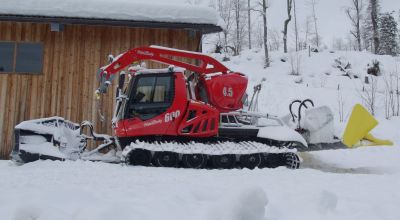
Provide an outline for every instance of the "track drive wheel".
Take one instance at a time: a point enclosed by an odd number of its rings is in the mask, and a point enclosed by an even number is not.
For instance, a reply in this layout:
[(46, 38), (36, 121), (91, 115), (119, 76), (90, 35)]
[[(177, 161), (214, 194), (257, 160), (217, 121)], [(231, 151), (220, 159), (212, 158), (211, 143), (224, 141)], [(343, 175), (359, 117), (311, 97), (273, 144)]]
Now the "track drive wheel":
[(171, 152), (165, 151), (161, 151), (159, 152), (155, 152), (154, 157), (154, 165), (160, 167), (177, 167), (179, 160), (178, 154)]
[(207, 160), (206, 156), (202, 154), (185, 154), (182, 156), (182, 160), (185, 167), (189, 168), (198, 169), (203, 168), (206, 166)]
[(239, 159), (240, 161), (240, 165), (245, 168), (252, 169), (253, 169), (261, 165), (261, 155), (259, 154), (249, 154), (247, 155), (241, 155)]
[(236, 160), (236, 159), (235, 155), (229, 154), (225, 154), (227, 155), (216, 155), (212, 156), (212, 162), (213, 168), (222, 169), (231, 169), (234, 167)]
[(126, 163), (130, 165), (141, 166), (149, 166), (152, 158), (151, 157), (151, 152), (147, 150), (141, 149), (135, 149), (131, 151), (126, 158)]
[(286, 159), (286, 167), (290, 169), (298, 169), (300, 166), (300, 159), (298, 155), (294, 153), (290, 152), (284, 154), (284, 158)]

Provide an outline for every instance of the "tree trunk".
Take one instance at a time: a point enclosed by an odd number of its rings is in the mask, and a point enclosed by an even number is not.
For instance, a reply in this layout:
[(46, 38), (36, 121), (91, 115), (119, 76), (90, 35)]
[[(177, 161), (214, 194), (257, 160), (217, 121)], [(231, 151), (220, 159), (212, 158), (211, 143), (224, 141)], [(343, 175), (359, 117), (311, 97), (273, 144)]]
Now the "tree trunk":
[(362, 8), (361, 7), (360, 1), (363, 1), (361, 0), (354, 0), (354, 2), (356, 10), (356, 30), (357, 38), (358, 50), (360, 51), (362, 50), (361, 41), (361, 33), (360, 28), (361, 12)]
[(284, 48), (284, 53), (287, 53), (287, 33), (288, 25), (291, 20), (291, 12), (292, 4), (292, 0), (287, 0), (287, 13), (288, 17), (284, 22), (283, 38)]
[(320, 43), (318, 31), (317, 20), (316, 14), (315, 10), (316, 2), (315, 0), (312, 0), (312, 6), (313, 16), (314, 24), (316, 39), (316, 45), (318, 49), (319, 47), (319, 43)]
[(353, 26), (353, 30), (350, 31), (351, 35), (353, 35), (356, 41), (356, 44), (354, 50), (362, 51), (361, 40), (361, 36), (360, 25), (362, 6), (362, 0), (352, 0), (353, 7), (346, 9), (346, 13), (351, 22), (352, 28)]
[(266, 1), (268, 0), (262, 0), (263, 2), (262, 7), (263, 5), (263, 27), (264, 37), (263, 41), (265, 57), (265, 68), (270, 66), (270, 63), (268, 50), (267, 39), (268, 35), (267, 28), (267, 15), (266, 13), (267, 9), (267, 5)]
[(227, 49), (226, 49), (228, 45), (228, 40), (227, 33), (228, 35), (227, 31), (223, 31), (224, 37), (224, 49), (225, 53), (228, 53)]
[(373, 39), (374, 49), (374, 53), (377, 54), (379, 53), (379, 41), (378, 24), (378, 17), (377, 10), (378, 12), (377, 5), (377, 0), (370, 0), (371, 6), (371, 19), (373, 31)]
[(310, 17), (308, 17), (306, 18), (305, 37), (305, 42), (304, 49), (307, 49), (307, 47), (309, 43), (310, 26)]
[(295, 35), (296, 51), (298, 51), (299, 50), (298, 35), (297, 18), (296, 9), (296, 0), (293, 0), (294, 17), (295, 27)]
[(251, 15), (250, 11), (251, 13), (250, 8), (251, 10), (250, 5), (250, 0), (248, 0), (248, 10), (247, 8), (248, 16), (248, 37), (249, 45), (249, 49), (252, 49), (251, 38)]
[(236, 0), (235, 12), (236, 30), (236, 46), (235, 44), (236, 50), (234, 51), (236, 51), (234, 55), (239, 55), (239, 51), (241, 51), (241, 47), (240, 30), (240, 0)]

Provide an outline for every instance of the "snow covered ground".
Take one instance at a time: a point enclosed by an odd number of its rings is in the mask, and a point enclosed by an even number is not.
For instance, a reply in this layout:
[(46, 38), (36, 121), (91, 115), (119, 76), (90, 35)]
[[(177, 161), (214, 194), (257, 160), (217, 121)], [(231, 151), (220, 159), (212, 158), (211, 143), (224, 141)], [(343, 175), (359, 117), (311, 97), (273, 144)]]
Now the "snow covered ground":
[[(400, 117), (394, 117), (386, 121), (383, 106), (384, 88), (380, 77), (376, 115), (381, 124), (372, 132), (379, 138), (388, 138), (395, 142), (395, 146), (375, 147), (300, 153), (304, 161), (300, 170), (290, 170), (285, 168), (246, 170), (200, 170), (134, 167), (96, 162), (64, 162), (42, 161), (17, 166), (9, 161), (0, 161), (0, 218), (6, 220), (30, 220), (65, 219), (72, 220), (146, 219), (253, 220), (318, 219), (354, 219), (375, 220), (380, 219), (395, 220), (400, 219), (398, 209), (400, 198)], [(366, 53), (325, 51), (308, 58), (307, 52), (301, 52), (301, 76), (289, 75), (290, 63), (279, 61), (290, 56), (279, 53), (272, 53), (272, 68), (263, 69), (262, 51), (246, 51), (241, 56), (232, 58), (225, 64), (232, 69), (246, 73), (249, 77), (250, 83), (249, 92), (256, 83), (266, 78), (260, 97), (260, 111), (278, 115), (287, 114), (290, 101), (297, 98), (312, 98), (317, 105), (328, 105), (335, 113), (336, 134), (340, 137), (354, 103), (362, 103), (360, 96), (362, 89), (361, 79), (365, 76), (366, 66), (373, 59), (379, 59), (383, 64), (382, 68), (385, 73), (395, 72), (398, 60), (391, 57), (376, 56)], [(352, 72), (359, 75), (359, 79), (350, 79), (332, 66), (333, 60), (339, 56), (352, 62)], [(341, 93), (343, 97), (344, 107), (344, 122), (339, 122), (338, 98)], [(301, 79), (303, 83), (295, 83)]]
[(7, 161), (0, 161), (0, 203), (1, 219), (25, 220), (30, 219), (44, 220), (51, 219), (103, 220), (116, 219), (184, 219), (215, 220), (308, 219), (400, 219), (398, 208), (400, 201), (400, 192), (398, 188), (400, 184), (400, 149), (396, 147), (372, 147), (352, 150), (344, 150), (307, 153), (303, 156), (305, 161), (304, 168), (297, 170), (289, 170), (285, 168), (256, 170), (199, 170), (133, 167), (95, 162), (62, 162), (42, 161), (16, 166)]

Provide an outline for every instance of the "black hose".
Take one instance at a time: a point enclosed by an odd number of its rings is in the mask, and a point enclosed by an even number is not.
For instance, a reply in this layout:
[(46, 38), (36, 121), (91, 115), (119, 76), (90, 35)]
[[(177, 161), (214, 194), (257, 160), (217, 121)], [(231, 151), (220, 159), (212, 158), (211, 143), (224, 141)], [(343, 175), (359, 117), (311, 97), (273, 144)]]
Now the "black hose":
[(312, 107), (314, 107), (314, 104), (312, 100), (310, 99), (306, 99), (302, 101), (299, 106), (298, 111), (298, 129), (302, 128), (301, 127), (300, 125), (301, 117), (301, 110), (303, 106), (307, 109), (309, 107), (305, 104), (308, 102), (311, 103)]
[(295, 100), (291, 102), (289, 106), (289, 110), (292, 117), (292, 121), (295, 122), (295, 118), (297, 118), (297, 116), (293, 114), (292, 107), (293, 104), (296, 103), (301, 103), (301, 100)]

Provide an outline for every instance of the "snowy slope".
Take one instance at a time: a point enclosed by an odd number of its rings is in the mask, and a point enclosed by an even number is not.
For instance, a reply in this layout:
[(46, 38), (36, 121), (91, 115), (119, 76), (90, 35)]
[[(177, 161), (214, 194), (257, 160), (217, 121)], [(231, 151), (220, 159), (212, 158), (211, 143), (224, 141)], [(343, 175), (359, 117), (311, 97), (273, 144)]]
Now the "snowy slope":
[[(400, 72), (400, 59), (389, 56), (384, 56), (374, 55), (367, 52), (341, 51), (324, 51), (320, 53), (312, 53), (310, 58), (306, 51), (286, 54), (279, 52), (273, 52), (271, 55), (271, 67), (263, 70), (263, 55), (262, 50), (255, 49), (250, 51), (245, 51), (239, 56), (235, 57), (231, 57), (231, 61), (223, 63), (231, 69), (242, 72), (248, 75), (250, 84), (248, 88), (248, 93), (252, 94), (253, 85), (260, 83), (262, 78), (266, 79), (261, 90), (259, 103), (259, 110), (265, 113), (281, 116), (289, 113), (288, 106), (292, 100), (311, 98), (317, 106), (322, 105), (327, 105), (332, 109), (335, 115), (336, 135), (341, 137), (344, 128), (353, 107), (357, 103), (365, 104), (362, 98), (363, 88), (370, 88), (363, 83), (367, 74), (367, 65), (375, 59), (381, 61), (381, 70), (384, 74), (377, 78), (378, 88), (376, 102), (376, 116), (380, 123), (372, 132), (381, 138), (388, 138), (396, 142), (400, 145), (400, 117), (393, 117), (387, 121), (385, 117), (384, 99), (385, 95), (385, 81), (391, 73)], [(351, 79), (335, 68), (332, 65), (337, 57), (350, 62), (352, 66), (351, 72), (359, 76), (358, 79)], [(298, 55), (300, 62), (300, 76), (289, 75), (291, 70), (290, 59), (295, 59)], [(342, 97), (344, 104), (344, 121), (340, 123), (339, 116), (339, 98)], [(218, 59), (222, 59), (220, 54), (214, 55)], [(304, 82), (296, 83), (300, 78)], [(283, 57), (288, 62), (282, 62)]]

